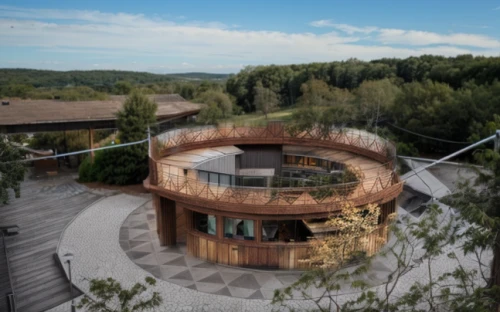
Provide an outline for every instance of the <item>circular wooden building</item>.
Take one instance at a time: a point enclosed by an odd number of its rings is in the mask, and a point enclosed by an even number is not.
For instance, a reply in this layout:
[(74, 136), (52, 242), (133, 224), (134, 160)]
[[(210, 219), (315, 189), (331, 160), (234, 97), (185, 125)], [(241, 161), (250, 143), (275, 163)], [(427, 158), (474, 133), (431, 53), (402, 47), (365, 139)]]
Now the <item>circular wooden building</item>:
[(341, 209), (343, 201), (349, 200), (356, 206), (375, 203), (381, 206), (380, 227), (368, 237), (368, 255), (376, 252), (383, 244), (379, 238), (387, 236), (387, 216), (395, 211), (397, 195), (402, 191), (402, 184), (395, 172), (395, 148), (393, 144), (373, 134), (361, 130), (345, 129), (324, 133), (318, 129), (306, 132), (292, 133), (279, 122), (271, 122), (265, 127), (204, 127), (169, 131), (154, 138), (151, 143), (150, 175), (143, 183), (153, 194), (157, 220), (157, 230), (161, 244), (169, 246), (185, 242), (189, 254), (212, 262), (236, 266), (293, 269), (301, 267), (301, 259), (306, 259), (312, 237), (320, 238), (333, 230), (324, 225), (328, 217)]

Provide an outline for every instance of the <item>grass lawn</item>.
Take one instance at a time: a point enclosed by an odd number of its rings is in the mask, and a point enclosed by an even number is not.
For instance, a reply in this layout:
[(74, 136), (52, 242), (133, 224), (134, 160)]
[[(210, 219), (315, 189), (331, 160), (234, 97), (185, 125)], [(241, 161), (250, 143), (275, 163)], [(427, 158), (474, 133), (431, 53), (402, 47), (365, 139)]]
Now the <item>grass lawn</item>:
[[(232, 123), (236, 125), (265, 125), (266, 121), (265, 115), (261, 113), (257, 112), (255, 113), (250, 113), (242, 115), (237, 116), (233, 116), (225, 121), (221, 122), (222, 124), (227, 123)], [(290, 109), (285, 109), (281, 110), (268, 114), (267, 121), (272, 120), (282, 120), (287, 121), (291, 119), (292, 113), (297, 109), (293, 108), (288, 108)]]

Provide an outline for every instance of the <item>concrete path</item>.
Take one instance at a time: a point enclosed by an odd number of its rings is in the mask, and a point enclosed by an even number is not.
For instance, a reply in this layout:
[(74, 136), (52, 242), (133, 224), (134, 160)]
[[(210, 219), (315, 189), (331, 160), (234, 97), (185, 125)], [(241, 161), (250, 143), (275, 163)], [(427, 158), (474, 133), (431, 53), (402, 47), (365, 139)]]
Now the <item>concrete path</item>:
[[(104, 199), (82, 212), (71, 224), (66, 230), (62, 237), (58, 254), (61, 256), (68, 252), (74, 253), (73, 268), (74, 284), (87, 293), (89, 286), (88, 279), (113, 277), (126, 287), (130, 287), (137, 282), (143, 282), (145, 277), (152, 275), (131, 261), (119, 243), (120, 229), (123, 223), (134, 210), (148, 202), (149, 198), (139, 197), (121, 194)], [(257, 299), (251, 300), (205, 293), (164, 281), (158, 280), (157, 286), (149, 290), (159, 291), (165, 303), (156, 311), (271, 311), (273, 307), (268, 300), (261, 300)], [(306, 302), (298, 300), (292, 304), (300, 310), (313, 307)]]
[[(166, 278), (166, 281), (159, 279), (157, 285), (148, 291), (158, 291), (164, 300), (164, 304), (155, 311), (270, 311), (279, 307), (271, 305), (270, 300), (249, 298), (259, 290), (264, 298), (269, 296), (262, 292), (266, 282), (259, 281), (255, 274), (271, 274), (263, 278), (276, 277), (278, 273), (256, 271), (250, 274), (257, 280), (251, 288), (241, 281), (236, 284), (230, 284), (243, 276), (248, 277), (248, 272), (242, 274), (241, 269), (223, 267), (215, 268), (211, 265), (192, 258), (184, 256), (182, 248), (168, 252), (156, 243), (149, 224), (154, 222), (149, 212), (151, 208), (148, 197), (138, 197), (122, 194), (106, 198), (87, 208), (70, 224), (63, 234), (58, 252), (60, 256), (68, 252), (74, 253), (73, 268), (74, 283), (87, 294), (89, 287), (88, 280), (94, 278), (103, 278), (112, 277), (126, 287), (131, 287), (134, 283), (144, 281), (145, 276), (155, 276), (159, 278)], [(402, 276), (392, 296), (399, 296), (407, 292), (416, 280), (425, 284), (427, 277), (427, 267), (423, 265), (417, 266)], [(381, 282), (389, 273), (388, 268), (395, 267), (395, 259), (378, 257), (366, 278)], [(436, 276), (454, 269), (454, 262), (447, 257), (447, 253), (457, 249), (453, 246), (446, 246), (444, 254), (433, 261), (432, 274)], [(298, 311), (314, 308), (313, 302), (297, 299), (286, 302)], [(357, 298), (356, 292), (346, 287), (337, 298), (339, 303)], [(457, 252), (457, 256), (466, 269), (477, 267), (476, 261)], [(442, 217), (443, 225), (453, 211), (443, 206), (445, 213)], [(374, 287), (373, 290), (382, 293), (385, 287)], [(417, 245), (415, 252), (415, 260), (421, 251)], [(227, 289), (228, 292), (218, 293), (222, 289)], [(135, 264), (128, 256), (140, 263)], [(143, 224), (148, 223), (148, 230)], [(405, 211), (399, 211), (402, 216)]]

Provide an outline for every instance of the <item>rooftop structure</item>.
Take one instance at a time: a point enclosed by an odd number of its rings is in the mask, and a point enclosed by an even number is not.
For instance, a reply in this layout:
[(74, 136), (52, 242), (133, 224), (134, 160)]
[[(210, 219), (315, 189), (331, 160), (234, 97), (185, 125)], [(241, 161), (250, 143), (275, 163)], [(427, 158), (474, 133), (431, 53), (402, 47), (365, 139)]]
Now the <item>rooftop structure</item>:
[(373, 203), (381, 205), (380, 228), (369, 235), (366, 252), (373, 255), (382, 245), (380, 238), (386, 238), (387, 216), (395, 211), (397, 197), (402, 190), (402, 184), (394, 170), (395, 149), (392, 143), (368, 132), (350, 129), (334, 130), (328, 133), (315, 130), (299, 133), (290, 133), (280, 122), (272, 122), (266, 127), (257, 128), (251, 127), (208, 127), (169, 131), (153, 139), (150, 163), (150, 177), (143, 183), (153, 194), (158, 233), (162, 245), (172, 245), (186, 241), (188, 253), (208, 261), (236, 266), (293, 269), (301, 267), (302, 260), (307, 258), (313, 239), (335, 232), (325, 224), (328, 217), (339, 212), (346, 200), (357, 206)]
[[(99, 101), (72, 101), (50, 100), (30, 100), (16, 99), (2, 100), (2, 105), (0, 105), (0, 132), (15, 133), (47, 131), (56, 131), (86, 129), (115, 128), (116, 114), (121, 108), (127, 97), (125, 96), (110, 96), (109, 100)], [(171, 94), (167, 95), (149, 95), (148, 97), (159, 105), (156, 115), (158, 120), (165, 120), (183, 117), (196, 114), (201, 110), (201, 105), (193, 103), (187, 101), (177, 94)]]

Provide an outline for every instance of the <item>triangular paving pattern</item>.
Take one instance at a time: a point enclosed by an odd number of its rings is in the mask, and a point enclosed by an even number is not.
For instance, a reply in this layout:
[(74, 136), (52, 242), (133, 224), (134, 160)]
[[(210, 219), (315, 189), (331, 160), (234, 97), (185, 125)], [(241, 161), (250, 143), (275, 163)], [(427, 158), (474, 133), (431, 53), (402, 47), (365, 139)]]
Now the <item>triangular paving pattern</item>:
[(221, 289), (216, 292), (213, 293), (213, 294), (226, 296), (230, 296), (230, 297), (232, 296), (228, 288), (226, 287), (225, 287)]
[(179, 254), (175, 254), (162, 252), (157, 252), (156, 255), (158, 262), (163, 265), (167, 265), (168, 263), (181, 257), (183, 257), (183, 256)]
[(216, 272), (211, 275), (200, 280), (198, 280), (199, 282), (216, 283), (221, 284), (225, 284), (225, 283), (221, 276), (219, 272)]
[(186, 261), (185, 261), (184, 257), (180, 257), (178, 258), (173, 260), (166, 263), (163, 264), (165, 265), (180, 266), (187, 267)]
[(149, 231), (137, 229), (129, 229), (128, 231), (129, 235), (129, 239), (132, 240), (133, 240), (137, 237), (142, 235), (146, 233), (149, 233)]
[(196, 268), (190, 267), (192, 268), (189, 268), (192, 274), (195, 281), (199, 281), (217, 272), (216, 270), (204, 269)]
[(137, 241), (147, 241), (147, 242), (151, 241), (151, 237), (149, 233), (150, 232), (146, 232), (146, 233), (140, 235), (133, 238), (132, 240)]
[(229, 291), (230, 291), (232, 296), (235, 297), (242, 298), (246, 298), (253, 294), (256, 291), (252, 289), (236, 287), (228, 286)]
[(197, 268), (213, 269), (216, 270), (217, 268), (217, 266), (215, 264), (207, 262), (203, 262), (203, 263), (198, 264), (192, 267)]
[(220, 272), (221, 275), (226, 284), (228, 284), (230, 283), (241, 276), (241, 275), (245, 273), (241, 273), (225, 272), (224, 272)]
[[(208, 283), (196, 282), (196, 284), (198, 291), (204, 292), (207, 293), (215, 293), (218, 291), (223, 289), (224, 288), (228, 289), (227, 288), (225, 285), (226, 284), (218, 284)], [(226, 291), (229, 292), (229, 290)]]
[(264, 296), (263, 296), (261, 291), (259, 290), (258, 290), (253, 293), (253, 294), (246, 298), (249, 299), (264, 299)]
[(129, 251), (125, 253), (129, 256), (129, 257), (135, 261), (136, 260), (144, 257), (150, 254), (146, 252), (143, 252)]
[(193, 281), (193, 278), (189, 270), (186, 270), (182, 272), (175, 275), (170, 278), (172, 279), (179, 279)]
[(186, 288), (190, 289), (197, 290), (197, 288), (196, 284), (192, 284), (194, 285), (187, 286)]
[(185, 269), (184, 267), (176, 266), (170, 266), (162, 265), (161, 264), (160, 269), (162, 273), (162, 278), (165, 280), (169, 280), (171, 277), (176, 275), (186, 270)]
[(144, 244), (149, 244), (149, 242), (143, 241), (139, 241), (131, 240), (129, 241), (130, 247), (130, 248), (134, 248)]
[(253, 275), (249, 273), (246, 273), (229, 283), (228, 286), (238, 287), (250, 289), (254, 289), (255, 290), (260, 289), (260, 286), (257, 281)]
[(147, 271), (157, 278), (162, 278), (162, 274), (160, 269), (161, 268), (157, 266), (148, 270), (145, 271)]
[(137, 229), (150, 230), (149, 227), (148, 223), (143, 223), (143, 224), (136, 226), (132, 227), (132, 229)]
[(153, 253), (154, 250), (152, 244), (148, 242), (144, 243), (146, 244), (141, 244), (135, 247), (131, 248), (131, 251), (135, 251), (144, 252)]
[(154, 254), (148, 254), (148, 255), (133, 261), (137, 264), (156, 265), (159, 265), (156, 258)]

